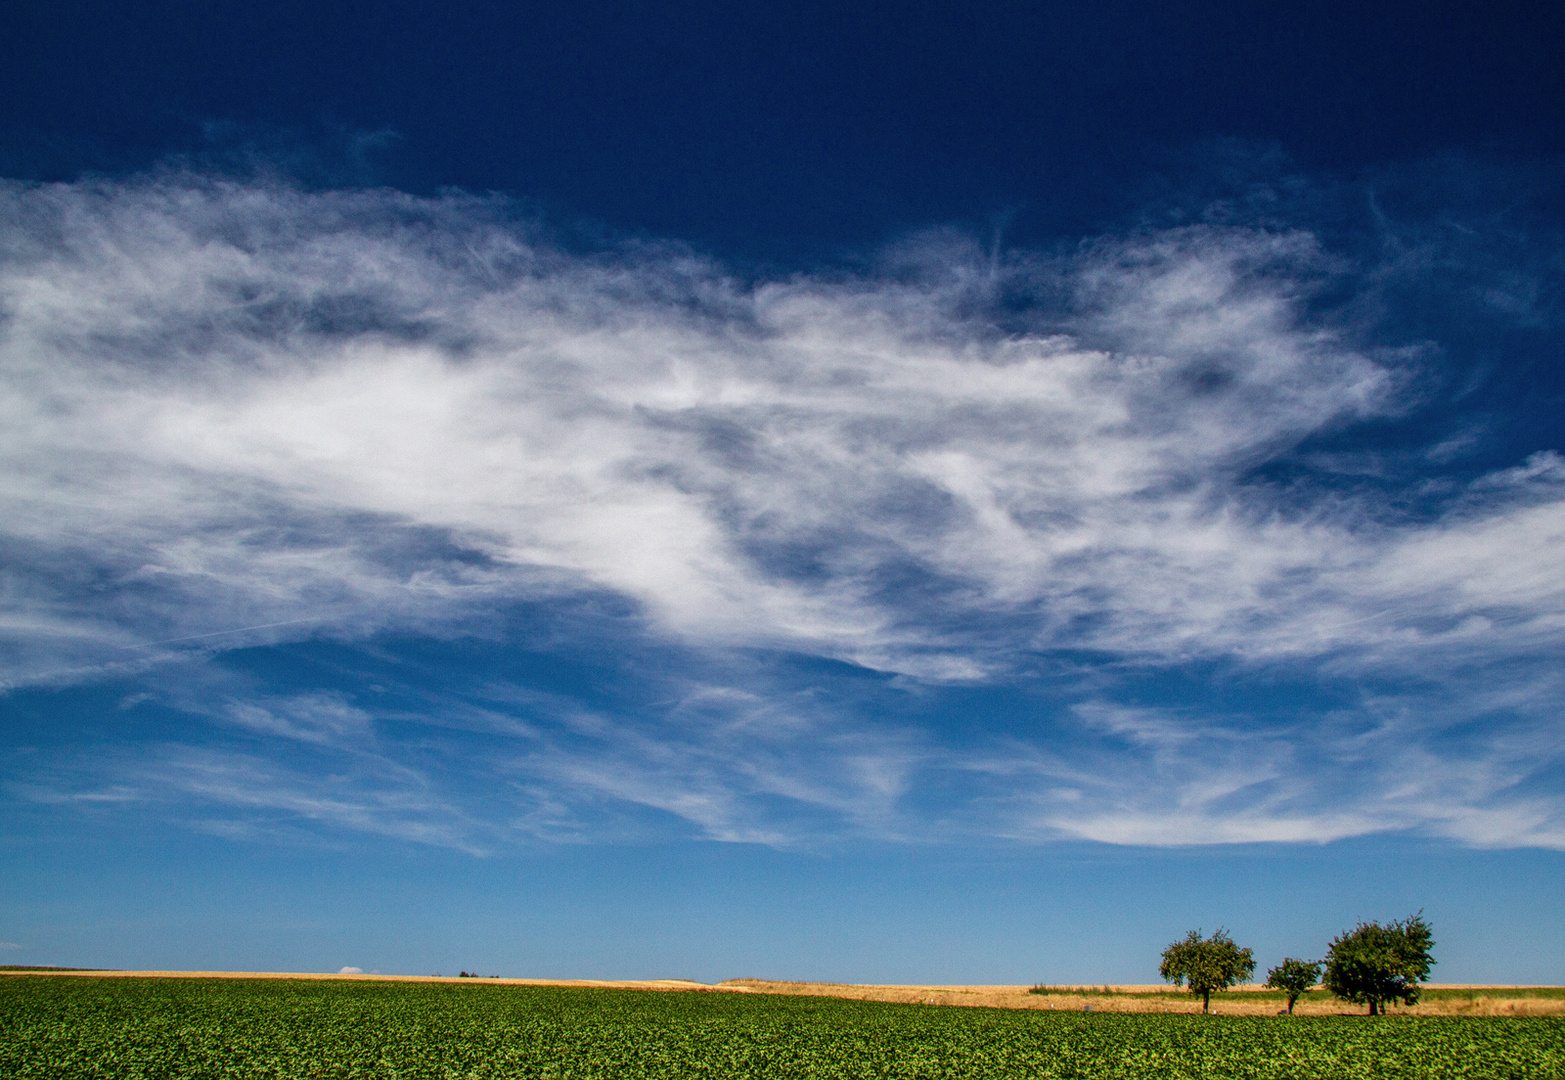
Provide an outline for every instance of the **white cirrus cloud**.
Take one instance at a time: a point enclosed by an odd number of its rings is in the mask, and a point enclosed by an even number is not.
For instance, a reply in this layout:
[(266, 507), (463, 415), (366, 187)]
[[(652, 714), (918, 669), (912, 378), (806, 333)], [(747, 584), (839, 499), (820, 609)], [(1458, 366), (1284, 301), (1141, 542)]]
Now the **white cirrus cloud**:
[[(900, 674), (927, 685), (1007, 678), (1045, 655), (1088, 653), (1127, 663), (1311, 664), (1338, 673), (1446, 673), (1467, 703), (1392, 740), (1388, 717), (1314, 734), (1133, 708), (1086, 694), (1074, 715), (1083, 742), (1064, 757), (1037, 745), (946, 754), (910, 730), (835, 731), (774, 714), (760, 724), (800, 742), (751, 741), (737, 758), (699, 732), (646, 731), (586, 709), (555, 711), (570, 739), (535, 738), (514, 767), (538, 799), (537, 830), (574, 828), (564, 791), (655, 807), (720, 838), (777, 841), (776, 824), (752, 805), (782, 799), (883, 836), (930, 830), (897, 809), (922, 774), (1029, 777), (1025, 791), (987, 802), (991, 833), (1130, 841), (1317, 839), (1427, 823), (1474, 842), (1562, 843), (1556, 796), (1527, 788), (1524, 750), (1556, 724), (1528, 697), (1489, 744), (1433, 748), (1474, 714), (1485, 669), (1545, 664), (1565, 640), (1565, 466), (1550, 448), (1476, 481), (1451, 482), (1417, 515), (1400, 499), (1429, 478), (1360, 485), (1308, 443), (1415, 407), (1423, 345), (1379, 344), (1311, 303), (1326, 282), (1351, 293), (1354, 279), (1307, 231), (1201, 226), (1107, 238), (1065, 256), (979, 257), (941, 238), (909, 241), (877, 270), (744, 281), (677, 247), (633, 246), (584, 255), (559, 251), (493, 201), (369, 192), (322, 193), (188, 177), (0, 188), (0, 665), (9, 686), (89, 680), (186, 651), (303, 637), (473, 631), (511, 601), (610, 595), (631, 602), (647, 635), (691, 649), (766, 646)], [(168, 753), (154, 770), (168, 790), (395, 835), (473, 847), (467, 813), (395, 773), (371, 713), (345, 696), (313, 691), (230, 700), (209, 711), (226, 726), (380, 769), (364, 790), (337, 795), (258, 757)], [(1301, 789), (1305, 758), (1339, 789)], [(1428, 468), (1461, 451), (1431, 445)], [(1420, 777), (1397, 788), (1392, 760)]]
[(1405, 355), (1367, 352), (1301, 315), (1302, 301), (1328, 262), (1307, 234), (1200, 228), (1101, 244), (1072, 259), (1019, 265), (1015, 276), (1070, 299), (1032, 329), (1004, 333), (969, 310), (989, 286), (957, 263), (924, 280), (793, 278), (741, 287), (712, 265), (671, 251), (574, 258), (534, 244), (481, 201), (421, 201), (384, 193), (329, 195), (198, 182), (7, 189), (3, 308), (6, 614), (14, 683), (117, 661), (166, 645), (437, 622), (499, 597), (599, 588), (635, 599), (655, 627), (696, 642), (781, 644), (934, 678), (978, 678), (1004, 659), (979, 630), (1002, 625), (1004, 641), (1141, 654), (1265, 656), (1466, 645), (1476, 618), (1493, 642), (1554, 638), (1565, 615), (1565, 485), (1548, 455), (1473, 494), (1454, 518), (1391, 522), (1363, 500), (1291, 498), (1246, 477), (1314, 433), (1398, 409)]

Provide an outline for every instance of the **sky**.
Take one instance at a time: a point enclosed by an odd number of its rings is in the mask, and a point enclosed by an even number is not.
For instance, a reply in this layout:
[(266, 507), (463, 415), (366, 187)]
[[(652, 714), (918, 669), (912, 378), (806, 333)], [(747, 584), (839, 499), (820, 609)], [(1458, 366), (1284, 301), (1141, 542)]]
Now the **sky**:
[(0, 891), (0, 964), (521, 976), (1013, 983), (1156, 982), (1159, 951), (1190, 929), (1225, 927), (1266, 966), (1319, 955), (1344, 929), (1422, 911), (1436, 931), (1437, 981), (1565, 983), (1565, 673), (1565, 67), (1565, 9), (1539, 4), (1168, 3), (900, 5), (23, 3), (0, 13)]

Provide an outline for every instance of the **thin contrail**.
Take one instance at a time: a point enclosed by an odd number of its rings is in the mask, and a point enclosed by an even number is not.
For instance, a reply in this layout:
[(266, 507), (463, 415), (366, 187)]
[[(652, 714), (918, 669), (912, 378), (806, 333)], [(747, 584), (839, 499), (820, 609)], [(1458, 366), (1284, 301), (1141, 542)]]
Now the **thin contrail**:
[(162, 640), (153, 642), (134, 645), (122, 646), (127, 649), (141, 649), (154, 647), (165, 644), (176, 643), (256, 630), (296, 624), (315, 620), (311, 618), (296, 619), (227, 630)]

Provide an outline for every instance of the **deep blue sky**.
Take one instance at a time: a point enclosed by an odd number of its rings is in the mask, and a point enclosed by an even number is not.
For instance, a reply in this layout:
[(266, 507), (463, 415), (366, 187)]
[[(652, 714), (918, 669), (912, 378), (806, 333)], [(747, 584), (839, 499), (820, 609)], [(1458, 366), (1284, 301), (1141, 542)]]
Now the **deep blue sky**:
[(376, 5), (15, 3), (0, 19), (0, 601), (0, 962), (569, 975), (1086, 982), (1154, 980), (1158, 950), (1193, 926), (1227, 925), (1266, 965), (1309, 954), (1359, 919), (1431, 918), (1443, 981), (1565, 982), (1554, 898), (1565, 886), (1565, 423), (1565, 144), (1565, 12), (1548, 4)]
[(1205, 140), (1238, 140), (1281, 149), (1300, 169), (1349, 172), (1466, 149), (1531, 159), (1565, 150), (1565, 78), (1557, 61), (1565, 14), (1546, 3), (1427, 3), (781, 4), (690, 3), (192, 4), (23, 3), (8, 5), (0, 77), (0, 163), (8, 176), (72, 180), (85, 168), (119, 174), (179, 151), (196, 154), (245, 147), (319, 159), (283, 162), (317, 183), (383, 182), (411, 192), (503, 190), (609, 226), (769, 257), (859, 248), (909, 228), (1011, 214), (1021, 236), (1079, 236), (1140, 208), (1141, 182), (1191, 183)]

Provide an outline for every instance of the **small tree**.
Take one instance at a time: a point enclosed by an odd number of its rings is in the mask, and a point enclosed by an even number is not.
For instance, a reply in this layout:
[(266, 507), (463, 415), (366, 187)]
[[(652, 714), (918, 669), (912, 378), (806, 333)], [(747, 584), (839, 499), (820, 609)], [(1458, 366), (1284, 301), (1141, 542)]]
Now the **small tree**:
[(1318, 962), (1313, 962), (1292, 958), (1285, 958), (1281, 965), (1269, 969), (1265, 987), (1283, 990), (1287, 995), (1287, 1007), (1289, 1015), (1293, 1014), (1295, 1004), (1298, 998), (1312, 987), (1319, 979), (1322, 965)]
[(1209, 938), (1202, 939), (1200, 929), (1191, 931), (1183, 940), (1173, 943), (1163, 952), (1160, 973), (1164, 979), (1177, 985), (1188, 983), (1190, 993), (1202, 995), (1204, 1013), (1210, 1013), (1210, 996), (1242, 981), (1248, 981), (1255, 968), (1252, 949), (1237, 947), (1224, 930), (1220, 928)]
[(1344, 933), (1331, 943), (1325, 961), (1324, 983), (1332, 993), (1345, 1000), (1368, 1004), (1370, 1015), (1383, 1014), (1385, 1003), (1399, 999), (1409, 1006), (1417, 1002), (1422, 982), (1435, 962), (1429, 954), (1434, 943), (1430, 926), (1423, 920), (1421, 911), (1406, 919), (1383, 926), (1377, 923), (1360, 923), (1353, 931)]

